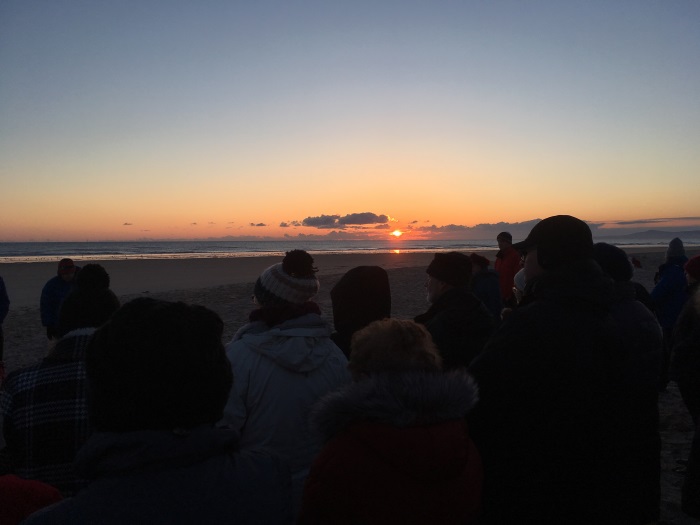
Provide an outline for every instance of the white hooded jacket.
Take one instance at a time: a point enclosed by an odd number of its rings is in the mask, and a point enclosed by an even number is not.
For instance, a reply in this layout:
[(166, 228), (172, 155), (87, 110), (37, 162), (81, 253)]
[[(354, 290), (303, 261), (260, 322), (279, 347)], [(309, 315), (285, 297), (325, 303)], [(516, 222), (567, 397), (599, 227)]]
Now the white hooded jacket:
[(241, 435), (240, 446), (242, 450), (264, 450), (277, 455), (287, 462), (291, 470), (295, 504), (299, 503), (303, 484), (312, 461), (322, 445), (310, 429), (308, 416), (314, 404), (327, 393), (334, 390), (350, 381), (346, 357), (330, 338), (331, 328), (318, 314), (310, 313), (271, 327), (260, 321), (249, 323), (240, 329), (225, 349), (232, 366), (234, 382), (224, 413), (223, 423), (239, 431)]

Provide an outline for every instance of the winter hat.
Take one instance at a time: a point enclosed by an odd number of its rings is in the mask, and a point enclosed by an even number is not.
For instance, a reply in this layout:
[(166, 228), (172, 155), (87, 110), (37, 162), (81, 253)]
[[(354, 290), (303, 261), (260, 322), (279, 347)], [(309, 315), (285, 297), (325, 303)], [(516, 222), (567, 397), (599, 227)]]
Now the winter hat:
[(631, 280), (633, 273), (633, 268), (625, 251), (620, 248), (610, 244), (604, 243), (596, 243), (593, 247), (593, 257), (601, 267), (603, 271), (615, 281), (622, 282)]
[(670, 241), (666, 254), (667, 258), (676, 257), (685, 257), (685, 252), (683, 243), (680, 238), (676, 237)]
[(472, 264), (470, 258), (464, 254), (457, 252), (450, 252), (446, 253), (436, 253), (433, 260), (425, 271), (429, 275), (437, 279), (453, 286), (464, 286), (468, 285), (472, 274)]
[(545, 269), (561, 266), (579, 260), (590, 258), (592, 254), (593, 243), (591, 230), (584, 221), (569, 215), (557, 215), (545, 219), (536, 224), (530, 232), (525, 240), (513, 245), (515, 249), (522, 252), (537, 248), (538, 264)]
[(686, 263), (684, 267), (685, 271), (689, 276), (697, 281), (700, 281), (700, 255), (699, 255), (692, 258)]
[(255, 283), (254, 294), (259, 304), (266, 305), (302, 304), (308, 301), (318, 293), (320, 285), (314, 274), (318, 271), (313, 265), (313, 259), (305, 250), (293, 250), (287, 253), (282, 262), (271, 266), (262, 273)]
[(487, 258), (475, 253), (470, 253), (469, 257), (472, 263), (472, 266), (476, 266), (480, 267), (484, 269), (488, 268), (490, 262)]

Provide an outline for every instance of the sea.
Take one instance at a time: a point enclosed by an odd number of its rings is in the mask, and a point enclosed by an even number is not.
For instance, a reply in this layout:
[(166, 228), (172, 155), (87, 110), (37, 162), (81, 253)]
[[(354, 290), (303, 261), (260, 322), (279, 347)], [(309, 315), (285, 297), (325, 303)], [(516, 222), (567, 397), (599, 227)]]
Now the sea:
[[(0, 263), (21, 262), (45, 262), (67, 257), (83, 261), (96, 260), (205, 258), (224, 258), (266, 256), (280, 256), (293, 249), (303, 249), (312, 254), (442, 252), (455, 250), (465, 252), (497, 249), (496, 239), (482, 240), (417, 240), (404, 238), (383, 240), (267, 240), (260, 241), (212, 240), (176, 240), (88, 242), (0, 242)], [(595, 242), (607, 242), (622, 247), (657, 247), (666, 246), (671, 238), (647, 237), (594, 237)], [(685, 247), (700, 246), (700, 237), (684, 239)]]

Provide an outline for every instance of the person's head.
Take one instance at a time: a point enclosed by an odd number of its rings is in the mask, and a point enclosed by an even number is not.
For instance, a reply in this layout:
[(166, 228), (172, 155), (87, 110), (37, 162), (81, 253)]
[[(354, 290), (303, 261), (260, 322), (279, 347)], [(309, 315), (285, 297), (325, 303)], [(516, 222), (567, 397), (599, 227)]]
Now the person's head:
[(688, 284), (692, 284), (700, 282), (700, 254), (690, 259), (684, 266), (686, 277)]
[(593, 247), (593, 257), (605, 273), (615, 281), (619, 282), (630, 281), (633, 275), (633, 267), (625, 251), (620, 248), (610, 244), (604, 243), (596, 243)]
[(378, 266), (360, 266), (351, 269), (340, 279), (330, 292), (332, 303), (334, 323), (337, 332), (353, 332), (367, 325), (373, 321), (390, 317), (391, 311), (391, 298), (388, 275), (384, 269)]
[(592, 258), (593, 248), (592, 234), (589, 226), (583, 221), (570, 215), (558, 215), (544, 219), (534, 226), (524, 241), (513, 244), (514, 248), (524, 254), (525, 258), (524, 266), (527, 279), (530, 280), (547, 271), (566, 266), (576, 261)]
[(509, 248), (512, 244), (512, 236), (510, 232), (505, 231), (498, 234), (496, 239), (498, 244), (499, 250), (503, 250)]
[(355, 380), (378, 373), (419, 371), (428, 372), (439, 372), (442, 368), (442, 360), (430, 335), (425, 327), (410, 320), (385, 319), (374, 322), (354, 334), (351, 345), (352, 355), (348, 368)]
[(256, 281), (254, 289), (254, 296), (258, 304), (262, 306), (282, 306), (292, 304), (300, 305), (308, 301), (319, 292), (319, 282), (315, 275), (318, 270), (313, 265), (313, 258), (305, 250), (294, 250), (286, 253), (283, 261), (267, 268)]
[(429, 303), (434, 303), (446, 290), (456, 287), (463, 287), (468, 286), (471, 279), (472, 271), (472, 264), (470, 258), (464, 254), (457, 252), (448, 252), (446, 253), (436, 253), (433, 259), (426, 270), (428, 277), (426, 284), (427, 299)]
[(88, 264), (75, 276), (75, 287), (62, 303), (59, 312), (59, 324), (58, 335), (62, 336), (73, 330), (81, 328), (96, 328), (104, 324), (119, 307), (120, 303), (117, 297), (109, 288), (110, 279), (105, 269), (100, 264)]
[(489, 264), (490, 266), (490, 261), (485, 257), (475, 253), (470, 253), (469, 258), (472, 264), (472, 273), (475, 274), (480, 272), (487, 271)]
[(680, 238), (676, 237), (670, 241), (667, 250), (666, 255), (667, 259), (670, 259), (684, 257), (686, 256), (683, 242)]
[(63, 280), (68, 282), (72, 281), (76, 273), (76, 267), (72, 259), (68, 258), (64, 258), (59, 261), (57, 272), (57, 275), (63, 279)]
[(172, 430), (178, 428), (190, 429), (202, 425), (212, 425), (221, 419), (232, 383), (232, 372), (222, 344), (223, 322), (217, 314), (207, 308), (178, 302), (169, 302), (148, 298), (138, 298), (126, 304), (113, 315), (109, 322), (97, 330), (91, 339), (86, 354), (86, 363), (88, 387), (88, 408), (90, 421), (96, 430), (110, 432), (126, 432), (144, 430)]

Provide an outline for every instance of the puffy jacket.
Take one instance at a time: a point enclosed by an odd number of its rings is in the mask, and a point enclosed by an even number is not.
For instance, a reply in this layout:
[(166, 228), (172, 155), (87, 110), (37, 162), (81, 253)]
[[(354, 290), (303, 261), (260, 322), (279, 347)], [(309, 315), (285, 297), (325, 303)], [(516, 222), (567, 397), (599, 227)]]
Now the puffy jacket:
[(323, 399), (316, 408), (312, 417), (315, 426), (328, 442), (314, 462), (306, 485), (299, 523), (304, 525), (319, 524), (382, 524), (391, 523), (414, 524), (438, 523), (447, 524), (470, 524), (477, 515), (481, 497), (482, 473), (480, 456), (470, 438), (464, 417), (478, 397), (472, 379), (461, 370), (448, 374), (404, 373), (378, 374), (351, 384)]

